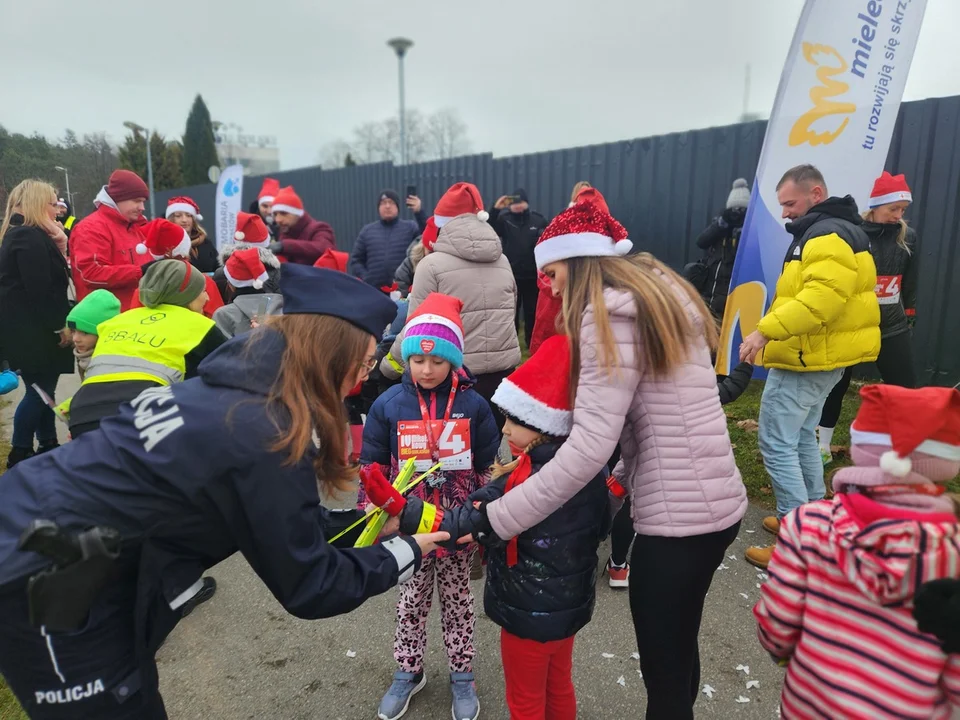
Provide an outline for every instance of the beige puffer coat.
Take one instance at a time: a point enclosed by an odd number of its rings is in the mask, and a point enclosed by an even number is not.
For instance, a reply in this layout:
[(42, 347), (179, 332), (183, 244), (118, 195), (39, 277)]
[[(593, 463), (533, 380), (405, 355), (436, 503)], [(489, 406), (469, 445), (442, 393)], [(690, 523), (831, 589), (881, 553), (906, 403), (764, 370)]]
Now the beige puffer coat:
[[(462, 319), (464, 330), (464, 365), (475, 375), (512, 370), (521, 362), (520, 348), (514, 323), (516, 308), (516, 285), (509, 261), (502, 253), (501, 242), (493, 229), (472, 214), (464, 214), (449, 221), (441, 230), (433, 251), (418, 264), (409, 298), (408, 317), (412, 316), (419, 304), (433, 291), (457, 297), (463, 301)], [(402, 365), (401, 344), (403, 336), (402, 332), (391, 347), (390, 355), (397, 365)], [(387, 378), (395, 379), (399, 376), (389, 357), (383, 359), (381, 370)]]

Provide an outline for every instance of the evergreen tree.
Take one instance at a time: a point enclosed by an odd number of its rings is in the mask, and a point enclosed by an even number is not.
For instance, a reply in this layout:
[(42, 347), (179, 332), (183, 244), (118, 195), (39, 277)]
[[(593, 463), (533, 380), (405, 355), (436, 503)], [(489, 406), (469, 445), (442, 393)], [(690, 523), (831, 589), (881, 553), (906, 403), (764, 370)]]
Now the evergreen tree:
[(357, 165), (357, 162), (353, 159), (352, 154), (348, 152), (344, 159), (344, 167), (353, 167)]
[(211, 166), (220, 164), (215, 144), (212, 124), (209, 112), (201, 96), (198, 93), (187, 119), (186, 128), (183, 139), (182, 166), (183, 181), (188, 185), (196, 185), (209, 183), (208, 171)]

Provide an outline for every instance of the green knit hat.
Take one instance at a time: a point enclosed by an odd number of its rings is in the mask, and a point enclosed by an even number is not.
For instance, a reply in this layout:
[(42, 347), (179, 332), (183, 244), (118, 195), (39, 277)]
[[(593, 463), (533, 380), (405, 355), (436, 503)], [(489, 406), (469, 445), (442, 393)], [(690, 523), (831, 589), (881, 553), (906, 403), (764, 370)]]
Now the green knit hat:
[(97, 289), (88, 295), (73, 308), (67, 316), (67, 327), (89, 334), (96, 335), (98, 325), (120, 314), (121, 310), (120, 301), (109, 291), (105, 289)]
[(146, 273), (140, 280), (139, 289), (139, 299), (144, 306), (152, 308), (162, 304), (167, 304), (186, 307), (202, 294), (206, 286), (204, 275), (189, 263), (178, 259), (164, 259), (151, 264)]

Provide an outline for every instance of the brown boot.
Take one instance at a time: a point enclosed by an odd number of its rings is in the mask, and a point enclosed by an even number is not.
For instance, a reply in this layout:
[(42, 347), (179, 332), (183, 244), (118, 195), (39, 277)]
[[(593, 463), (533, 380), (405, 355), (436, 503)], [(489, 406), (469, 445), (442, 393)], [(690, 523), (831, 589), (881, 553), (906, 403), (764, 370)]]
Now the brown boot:
[(746, 550), (745, 554), (745, 558), (747, 562), (755, 566), (763, 569), (767, 569), (769, 563), (774, 550), (776, 546), (773, 545), (765, 547), (751, 547)]
[(764, 518), (762, 525), (764, 530), (774, 535), (778, 535), (780, 528), (780, 520), (775, 516), (769, 516)]

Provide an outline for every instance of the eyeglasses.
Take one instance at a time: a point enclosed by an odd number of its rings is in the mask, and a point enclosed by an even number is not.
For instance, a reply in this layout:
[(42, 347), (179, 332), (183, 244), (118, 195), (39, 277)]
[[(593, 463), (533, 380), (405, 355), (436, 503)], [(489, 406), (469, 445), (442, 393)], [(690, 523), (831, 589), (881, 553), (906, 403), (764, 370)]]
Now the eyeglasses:
[(360, 364), (361, 369), (365, 370), (367, 373), (372, 372), (377, 365), (377, 359), (375, 357), (362, 361)]

